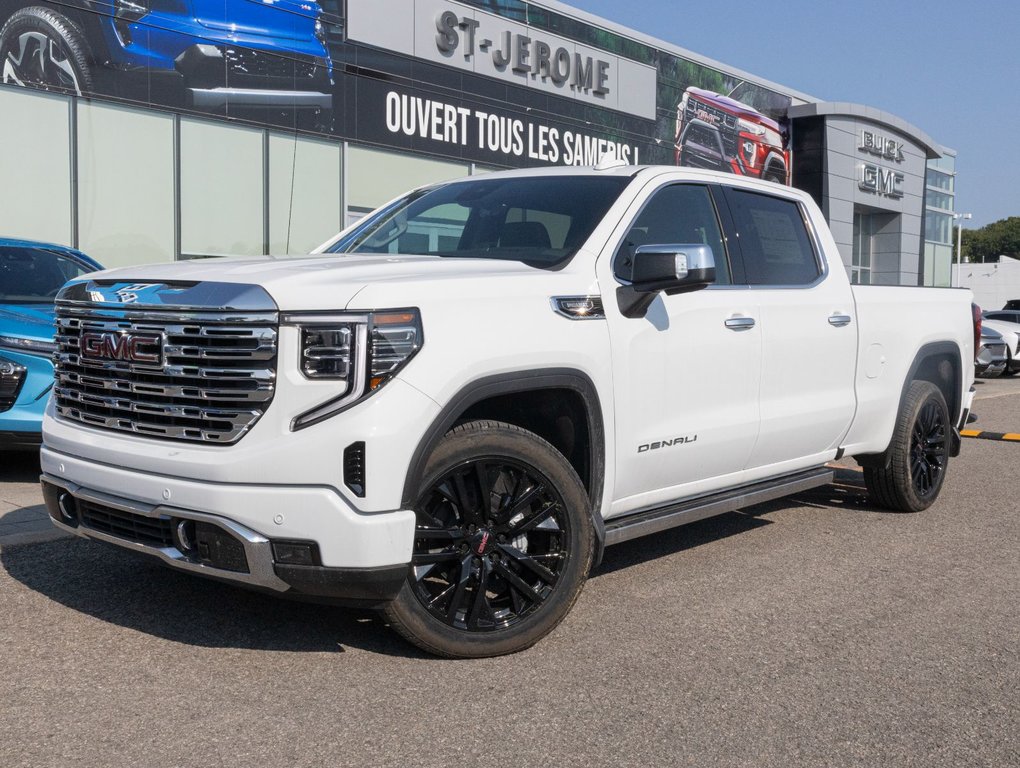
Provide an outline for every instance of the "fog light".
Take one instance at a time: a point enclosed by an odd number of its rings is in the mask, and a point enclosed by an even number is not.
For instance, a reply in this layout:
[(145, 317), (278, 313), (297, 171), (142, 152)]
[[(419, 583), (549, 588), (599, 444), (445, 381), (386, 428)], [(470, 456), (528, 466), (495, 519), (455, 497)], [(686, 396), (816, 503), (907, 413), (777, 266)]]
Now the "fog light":
[(69, 493), (65, 492), (60, 495), (58, 499), (58, 508), (63, 521), (70, 524), (77, 525), (78, 519), (78, 512), (76, 499)]
[(272, 545), (274, 558), (278, 564), (287, 565), (302, 565), (309, 566), (316, 565), (318, 560), (317, 545), (313, 542), (274, 541)]
[(174, 526), (174, 532), (175, 544), (181, 553), (194, 553), (196, 546), (195, 541), (195, 525), (194, 521), (183, 519), (178, 519)]

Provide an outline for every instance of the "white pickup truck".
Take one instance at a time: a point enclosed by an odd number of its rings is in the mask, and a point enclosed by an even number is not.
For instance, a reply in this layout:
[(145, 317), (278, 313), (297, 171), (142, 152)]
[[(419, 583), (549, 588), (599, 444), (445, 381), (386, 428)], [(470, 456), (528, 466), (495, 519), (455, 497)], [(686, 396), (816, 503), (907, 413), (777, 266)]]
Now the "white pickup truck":
[(551, 631), (569, 610), (605, 546), (828, 483), (834, 459), (857, 457), (875, 505), (901, 511), (921, 511), (937, 499), (972, 401), (974, 326), (968, 290), (851, 286), (821, 212), (805, 193), (711, 171), (610, 166), (498, 173), (419, 189), (373, 213), (307, 258), (269, 261), (214, 260), (128, 268), (86, 275), (58, 295), (56, 383), (44, 426), (42, 483), (52, 521), (62, 529), (160, 558), (173, 567), (275, 593), (379, 606), (395, 629), (427, 651), (456, 658), (495, 655), (524, 649)]

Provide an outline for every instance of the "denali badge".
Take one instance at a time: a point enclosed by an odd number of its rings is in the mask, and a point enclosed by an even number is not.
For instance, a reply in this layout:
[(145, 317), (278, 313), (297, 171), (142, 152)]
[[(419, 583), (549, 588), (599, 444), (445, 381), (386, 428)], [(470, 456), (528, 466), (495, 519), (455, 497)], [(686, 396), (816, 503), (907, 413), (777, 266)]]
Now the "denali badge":
[(83, 358), (95, 360), (110, 360), (123, 361), (155, 366), (163, 364), (163, 337), (158, 334), (137, 334), (113, 332), (87, 332), (82, 334), (80, 341), (80, 351)]
[(692, 436), (679, 437), (657, 441), (647, 444), (640, 445), (638, 448), (638, 453), (642, 453), (651, 450), (657, 450), (663, 448), (682, 445), (696, 442), (698, 435), (690, 435)]

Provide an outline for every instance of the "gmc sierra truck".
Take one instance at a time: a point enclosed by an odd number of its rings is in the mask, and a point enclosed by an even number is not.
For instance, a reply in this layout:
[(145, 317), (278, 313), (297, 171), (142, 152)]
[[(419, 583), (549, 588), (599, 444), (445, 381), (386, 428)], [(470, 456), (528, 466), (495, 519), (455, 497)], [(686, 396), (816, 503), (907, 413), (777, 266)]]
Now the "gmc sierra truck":
[(607, 164), (595, 168), (513, 171), (429, 186), (392, 201), (307, 257), (294, 260), (219, 260), (133, 267), (86, 275), (64, 286), (57, 299), (56, 383), (44, 426), (42, 485), (50, 516), (58, 528), (156, 557), (175, 568), (278, 594), (381, 607), (392, 627), (427, 651), (453, 657), (489, 656), (523, 650), (550, 632), (566, 615), (606, 546), (828, 483), (834, 459), (857, 457), (875, 505), (893, 510), (922, 511), (937, 499), (972, 402), (974, 331), (969, 290), (852, 286), (819, 208), (803, 192), (717, 172)]
[(726, 96), (705, 89), (691, 87), (686, 90), (677, 110), (676, 145), (676, 165), (726, 171), (732, 173), (784, 184), (789, 183), (789, 164), (779, 123), (730, 95)]

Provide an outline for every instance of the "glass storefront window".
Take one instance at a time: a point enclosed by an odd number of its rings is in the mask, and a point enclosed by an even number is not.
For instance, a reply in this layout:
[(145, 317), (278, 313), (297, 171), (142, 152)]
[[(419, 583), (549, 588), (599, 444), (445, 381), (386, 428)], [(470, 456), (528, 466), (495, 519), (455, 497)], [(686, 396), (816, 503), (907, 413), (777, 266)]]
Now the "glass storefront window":
[(180, 131), (181, 253), (187, 257), (214, 255), (263, 255), (265, 248), (263, 131), (217, 124), (199, 120), (181, 119)]
[(287, 135), (271, 134), (269, 140), (269, 190), (270, 254), (307, 253), (339, 232), (342, 227), (341, 204), (341, 144)]
[(72, 245), (70, 125), (70, 100), (66, 97), (31, 92), (0, 86), (0, 144), (3, 148), (1, 164), (3, 183), (0, 187), (0, 232), (4, 237), (21, 238), (65, 245)]
[(853, 222), (853, 233), (852, 262), (850, 270), (850, 278), (852, 283), (866, 285), (871, 284), (871, 276), (873, 245), (873, 240), (875, 229), (875, 217), (864, 213), (855, 212)]
[[(173, 260), (175, 231), (174, 172), (174, 118), (170, 115), (96, 103), (79, 103), (78, 110), (79, 226), (80, 248), (107, 267), (112, 267)], [(144, 158), (146, 173), (138, 173), (139, 158)], [(126, 194), (125, 183), (130, 178), (130, 192)]]
[(953, 210), (954, 204), (954, 195), (929, 189), (926, 192), (926, 205), (931, 208), (936, 208), (946, 210)]
[(941, 213), (930, 209), (926, 212), (925, 219), (925, 240), (931, 242), (947, 244), (952, 244), (953, 228), (953, 214)]
[(954, 192), (954, 176), (930, 167), (927, 169), (926, 180), (927, 186), (950, 192)]

